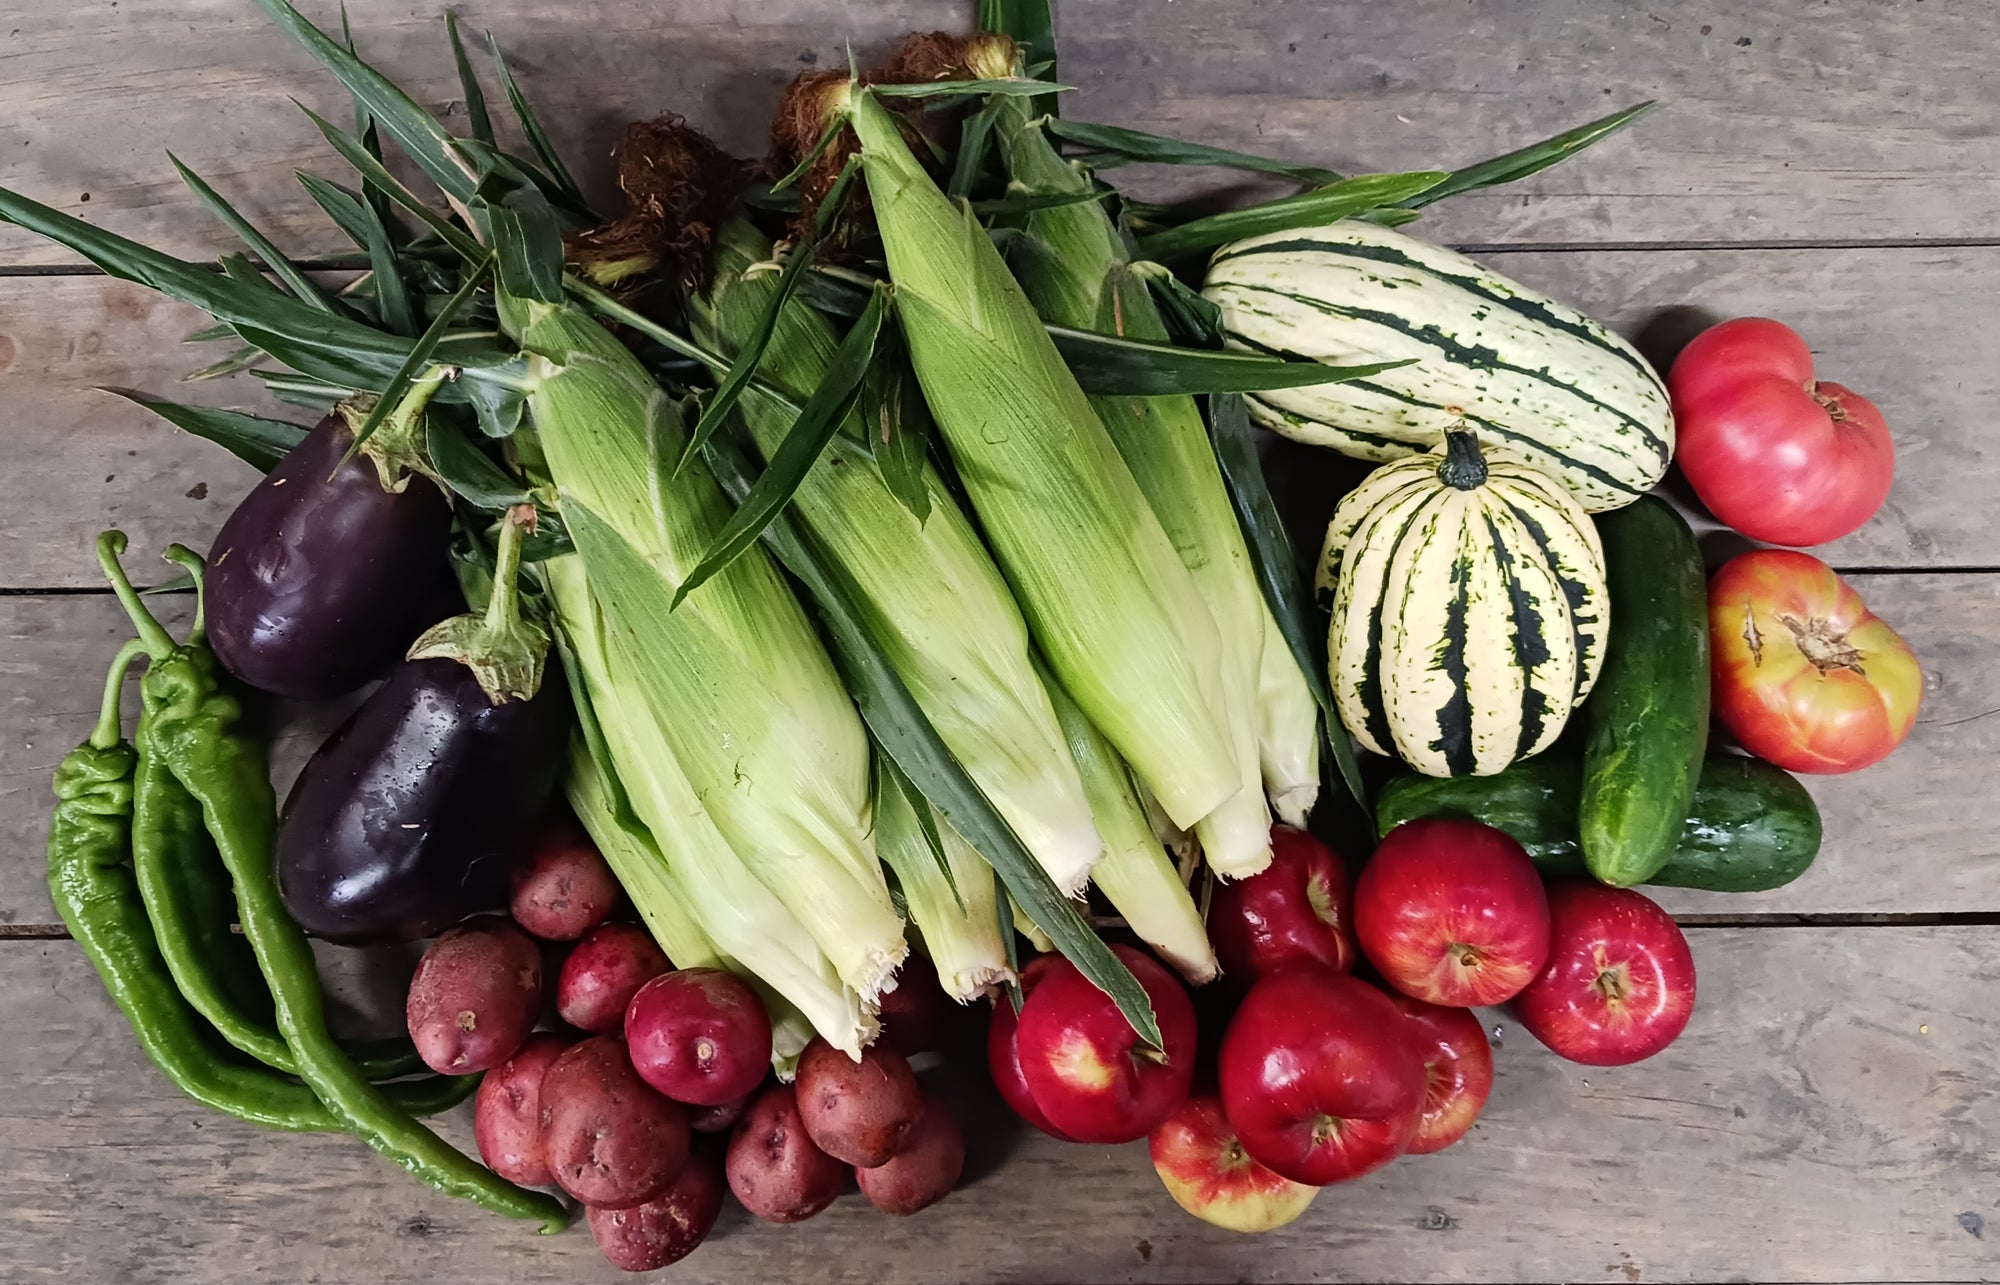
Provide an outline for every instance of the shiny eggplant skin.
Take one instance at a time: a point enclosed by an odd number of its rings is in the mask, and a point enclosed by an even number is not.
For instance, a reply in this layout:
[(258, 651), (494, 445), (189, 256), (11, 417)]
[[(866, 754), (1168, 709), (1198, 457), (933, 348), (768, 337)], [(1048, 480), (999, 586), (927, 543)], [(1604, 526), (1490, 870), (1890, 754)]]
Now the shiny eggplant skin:
[(448, 559), (451, 506), (442, 490), (425, 476), (408, 476), (401, 493), (383, 489), (374, 461), (364, 456), (340, 463), (353, 438), (345, 419), (337, 412), (324, 418), (237, 507), (222, 527), (209, 554), (206, 588), (209, 641), (224, 668), (251, 687), (291, 697), (322, 698), (349, 691), (382, 674), (427, 626), (464, 605), (453, 584)]
[(403, 662), (310, 759), (284, 803), (276, 847), (277, 876), (286, 907), (302, 927), (316, 936), (346, 944), (426, 938), (471, 914), (506, 903), (511, 873), (526, 862), (547, 809), (567, 750), (573, 708), (561, 668), (549, 665), (534, 699), (495, 705), (466, 666), (451, 659), (427, 659)]

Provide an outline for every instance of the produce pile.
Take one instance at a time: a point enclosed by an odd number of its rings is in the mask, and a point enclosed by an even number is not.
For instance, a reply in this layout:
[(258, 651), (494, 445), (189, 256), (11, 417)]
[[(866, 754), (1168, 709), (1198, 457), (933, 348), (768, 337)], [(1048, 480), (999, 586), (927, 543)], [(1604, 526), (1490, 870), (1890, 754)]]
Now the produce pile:
[[(143, 405), (266, 471), (202, 556), (168, 549), (201, 604), (181, 641), (156, 620), (106, 532), (98, 556), (138, 635), (112, 662), (99, 724), (57, 773), (49, 871), (57, 905), (155, 1064), (197, 1102), (271, 1128), (349, 1132), (434, 1187), (557, 1230), (579, 1202), (606, 1257), (633, 1271), (667, 1265), (702, 1242), (728, 1193), (770, 1221), (810, 1218), (855, 1182), (885, 1213), (914, 1214), (958, 1185), (966, 1144), (940, 1080), (981, 1071), (950, 1032), (975, 1013), (993, 1089), (1029, 1125), (1076, 1143), (1149, 1142), (1168, 1193), (1197, 1217), (1245, 1231), (1283, 1224), (1329, 1185), (1463, 1137), (1494, 1078), (1478, 1006), (1502, 1005), (1558, 1055), (1599, 1066), (1640, 1061), (1676, 1038), (1694, 1008), (1694, 963), (1675, 923), (1636, 884), (1751, 892), (1797, 879), (1819, 851), (1820, 816), (1791, 772), (1846, 772), (1881, 759), (1912, 727), (1922, 678), (1908, 647), (1822, 562), (1786, 548), (1747, 552), (1708, 577), (1689, 523), (1653, 491), (1674, 462), (1715, 517), (1757, 541), (1811, 546), (1859, 527), (1887, 497), (1891, 439), (1866, 400), (1815, 377), (1804, 341), (1768, 319), (1727, 321), (1693, 341), (1663, 381), (1633, 347), (1583, 314), (1400, 229), (1436, 200), (1534, 174), (1636, 118), (1646, 104), (1464, 170), (1357, 176), (1067, 119), (1046, 3), (987, 0), (979, 36), (913, 35), (886, 67), (801, 75), (778, 111), (771, 159), (741, 162), (669, 115), (632, 125), (617, 149), (624, 210), (593, 209), (491, 48), (527, 156), (504, 150), (457, 26), (447, 21), (472, 133), (461, 138), (283, 0), (256, 1), (352, 92), (355, 126), (313, 118), (355, 178), (299, 178), (356, 249), (344, 285), (304, 272), (194, 173), (182, 176), (248, 247), (213, 269), (168, 257), (1, 190), (0, 217), (209, 313), (232, 351), (197, 377), (244, 376), (321, 416), (313, 427), (141, 397)], [(310, 938), (351, 946), (433, 938), (409, 986), (407, 1039), (343, 1043), (329, 1034)], [(1337, 502), (1309, 588), (1260, 472), (1256, 427), (1378, 464)], [(324, 701), (368, 690), (279, 803), (243, 702), (261, 693)], [(1133, 199), (1100, 175), (1138, 161), (1242, 169), (1303, 190), (1221, 213)], [(477, 1162), (417, 1122), (476, 1092)], [(123, 738), (124, 677), (143, 654), (136, 733)], [(428, 200), (395, 175), (385, 144), (442, 196)]]

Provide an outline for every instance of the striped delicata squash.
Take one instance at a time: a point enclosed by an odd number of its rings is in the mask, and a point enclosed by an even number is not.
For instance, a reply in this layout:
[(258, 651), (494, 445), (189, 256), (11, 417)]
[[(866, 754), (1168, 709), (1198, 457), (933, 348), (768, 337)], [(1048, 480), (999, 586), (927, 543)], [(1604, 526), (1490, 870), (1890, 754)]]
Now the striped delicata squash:
[(1591, 319), (1448, 249), (1369, 223), (1350, 219), (1329, 226), (1276, 233), (1224, 246), (1210, 264), (1203, 293), (1220, 307), (1228, 342), (1235, 347), (1338, 364), (1414, 359), (1413, 363), (1363, 380), (1254, 394), (1248, 404), (1255, 419), (1280, 434), (1365, 459), (1388, 461), (1427, 450), (1446, 428), (1461, 423), (1473, 430), (1490, 453), (1522, 458), (1562, 480), (1591, 513), (1622, 507), (1657, 485), (1673, 453), (1674, 432), (1668, 399), (1657, 373), (1629, 343)]
[(1337, 505), (1316, 574), (1321, 601), (1330, 610), (1329, 675), (1341, 720), (1362, 745), (1378, 753), (1398, 755), (1419, 771), (1434, 776), (1490, 775), (1551, 745), (1598, 676), (1609, 622), (1603, 555), (1595, 525), (1575, 498), (1549, 474), (1515, 460), (1485, 457), (1473, 432), (1453, 428), (1435, 450), (1377, 468)]

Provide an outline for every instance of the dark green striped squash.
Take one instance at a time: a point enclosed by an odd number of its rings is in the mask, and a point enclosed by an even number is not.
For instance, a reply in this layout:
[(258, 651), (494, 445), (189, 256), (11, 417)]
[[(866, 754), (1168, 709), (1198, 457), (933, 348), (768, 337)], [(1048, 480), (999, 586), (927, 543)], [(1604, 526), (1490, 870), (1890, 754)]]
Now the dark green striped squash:
[(1431, 776), (1490, 775), (1551, 745), (1596, 679), (1603, 657), (1608, 608), (1603, 555), (1596, 529), (1578, 501), (1554, 477), (1515, 460), (1485, 457), (1474, 434), (1454, 428), (1436, 450), (1377, 468), (1338, 504), (1327, 533), (1316, 580), (1322, 603), (1330, 612), (1328, 671), (1340, 719), (1360, 743)]
[(1389, 461), (1431, 448), (1447, 427), (1468, 426), (1491, 454), (1507, 453), (1559, 477), (1592, 513), (1624, 506), (1659, 483), (1673, 454), (1674, 430), (1667, 396), (1657, 373), (1631, 345), (1595, 321), (1450, 250), (1371, 223), (1345, 221), (1325, 227), (1285, 231), (1234, 243), (1217, 252), (1209, 268), (1203, 294), (1219, 306), (1227, 339), (1236, 348), (1342, 365), (1414, 359), (1412, 363), (1367, 379), (1256, 394), (1247, 399), (1253, 417), (1280, 434), (1365, 459)]

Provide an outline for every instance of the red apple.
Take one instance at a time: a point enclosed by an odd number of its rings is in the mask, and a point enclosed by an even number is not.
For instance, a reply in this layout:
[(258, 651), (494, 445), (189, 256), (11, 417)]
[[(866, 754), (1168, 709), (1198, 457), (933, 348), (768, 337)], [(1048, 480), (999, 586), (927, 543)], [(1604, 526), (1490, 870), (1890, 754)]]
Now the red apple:
[[(1043, 1132), (1064, 1141), (1075, 1141), (1052, 1126), (1036, 1103), (1022, 1071), (1017, 1042), (1018, 1018), (1009, 996), (1003, 993), (994, 996), (992, 1016), (988, 1028), (987, 1050), (990, 1075), (998, 1093), (1016, 1115)], [(1060, 956), (1049, 954), (1036, 957), (1021, 968), (1019, 986), (1025, 1000), (1047, 975)]]
[(1280, 1176), (1248, 1154), (1216, 1096), (1192, 1096), (1150, 1133), (1150, 1151), (1155, 1169), (1170, 1195), (1183, 1209), (1206, 1222), (1238, 1232), (1261, 1232), (1285, 1225), (1299, 1216), (1311, 1203), (1319, 1189)]
[(1433, 1005), (1396, 993), (1389, 997), (1405, 1015), (1421, 1051), (1427, 1074), (1426, 1101), (1417, 1133), (1407, 1150), (1412, 1154), (1430, 1154), (1452, 1145), (1469, 1131), (1489, 1098), (1494, 1076), (1492, 1053), (1483, 1024), (1470, 1010)]
[(1272, 829), (1273, 861), (1263, 872), (1245, 879), (1219, 883), (1214, 890), (1207, 921), (1210, 937), (1225, 974), (1247, 986), (1264, 974), (1291, 963), (1317, 961), (1342, 972), (1350, 970), (1358, 955), (1352, 928), (1353, 884), (1343, 862), (1331, 849), (1303, 830), (1280, 824)]
[(1589, 1065), (1624, 1065), (1648, 1058), (1670, 1044), (1685, 1027), (1693, 1010), (1696, 982), (1692, 956), (1679, 928), (1668, 914), (1641, 893), (1582, 880), (1562, 880), (1549, 885), (1551, 949), (1545, 970), (1513, 1002), (1513, 1011), (1528, 1031), (1561, 1057)]
[(1404, 823), (1384, 838), (1358, 880), (1354, 908), (1355, 929), (1364, 953), (1391, 986), (1409, 996), (1445, 1006), (1466, 1007), (1499, 1004), (1528, 986), (1549, 956), (1549, 913), (1541, 879), (1523, 848), (1501, 830), (1466, 819), (1425, 819)]
[(1249, 1154), (1287, 1179), (1316, 1186), (1347, 1180), (1374, 1170), (1404, 1151), (1417, 1133), (1425, 1102), (1426, 1078), (1423, 1059), (1406, 1021), (1386, 995), (1364, 982), (1318, 964), (1298, 964), (1268, 975), (1249, 991), (1224, 1034), (1219, 1059), (1219, 1084), (1225, 1110)]
[(1194, 1069), (1196, 1024), (1192, 1003), (1179, 982), (1151, 958), (1129, 946), (1111, 947), (1146, 991), (1160, 1028), (1163, 1048), (1146, 1048), (1113, 1001), (1068, 960), (1057, 961), (1027, 999), (1020, 1015), (1016, 1042), (1023, 1078), (1041, 1112), (1056, 1130), (1080, 1142), (1114, 1144), (1143, 1138), (1187, 1097)]

